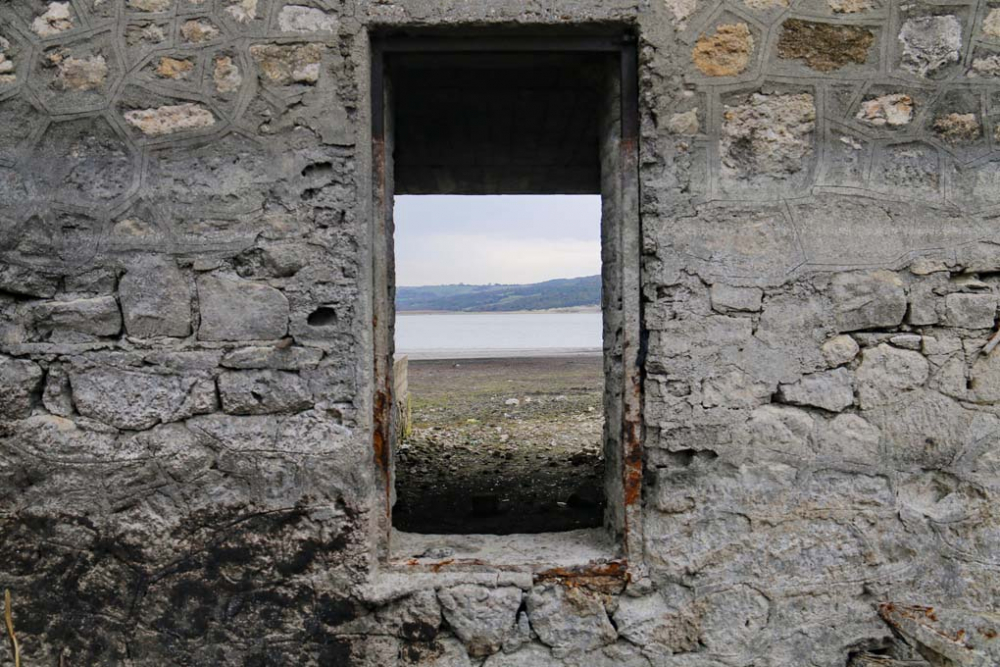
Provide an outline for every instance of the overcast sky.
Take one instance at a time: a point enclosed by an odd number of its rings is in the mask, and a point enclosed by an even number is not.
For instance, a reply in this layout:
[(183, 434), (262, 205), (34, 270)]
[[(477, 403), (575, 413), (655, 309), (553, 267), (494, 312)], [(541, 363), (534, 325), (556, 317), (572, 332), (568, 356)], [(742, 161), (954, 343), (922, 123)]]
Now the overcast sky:
[(570, 196), (395, 196), (395, 225), (396, 285), (417, 286), (444, 284), (531, 283), (557, 278), (568, 278), (599, 274), (601, 269), (600, 248), (601, 198), (596, 195)]

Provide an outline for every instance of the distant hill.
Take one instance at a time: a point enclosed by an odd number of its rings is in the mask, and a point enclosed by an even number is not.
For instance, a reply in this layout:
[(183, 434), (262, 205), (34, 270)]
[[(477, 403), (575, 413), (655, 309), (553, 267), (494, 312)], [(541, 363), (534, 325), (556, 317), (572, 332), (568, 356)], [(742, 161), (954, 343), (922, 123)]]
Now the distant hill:
[(560, 279), (526, 285), (451, 285), (412, 287), (397, 287), (396, 298), (396, 311), (447, 311), (470, 312), (495, 312), (529, 310), (539, 310), (580, 306), (596, 306), (601, 304), (601, 275), (567, 279)]

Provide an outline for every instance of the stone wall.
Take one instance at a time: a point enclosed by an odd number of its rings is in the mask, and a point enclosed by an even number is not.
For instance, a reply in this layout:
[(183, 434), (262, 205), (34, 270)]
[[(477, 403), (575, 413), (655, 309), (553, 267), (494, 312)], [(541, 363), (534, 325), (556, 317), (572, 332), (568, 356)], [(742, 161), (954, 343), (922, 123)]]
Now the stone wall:
[[(987, 353), (1000, 299), (1000, 160), (1000, 11), (989, 0), (903, 3), (880, 0), (469, 0), (10, 0), (0, 5), (0, 587), (12, 589), (25, 665), (340, 665), (693, 667), (996, 664), (1000, 457), (1000, 351)], [(367, 30), (387, 26), (569, 25), (574, 23), (631, 25), (640, 34), (644, 325), (646, 329), (644, 543), (625, 583), (498, 574), (394, 577), (380, 571), (374, 535), (381, 519), (371, 447), (371, 204)]]

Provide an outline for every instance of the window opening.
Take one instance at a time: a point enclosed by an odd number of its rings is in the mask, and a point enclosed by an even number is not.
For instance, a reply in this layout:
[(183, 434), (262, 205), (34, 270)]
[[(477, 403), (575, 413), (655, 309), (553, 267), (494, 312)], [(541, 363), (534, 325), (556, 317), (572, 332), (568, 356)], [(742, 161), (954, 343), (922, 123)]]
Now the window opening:
[(395, 201), (396, 325), (395, 399), (400, 408), (397, 433), (394, 526), (406, 532), (508, 534), (550, 532), (599, 527), (603, 524), (603, 388), (601, 290), (600, 196), (398, 196)]
[[(632, 37), (608, 34), (595, 36), (516, 37), (376, 36), (372, 62), (374, 359), (373, 448), (386, 494), (383, 554), (403, 567), (478, 567), (484, 563), (542, 568), (589, 563), (603, 574), (624, 572), (629, 553), (641, 553), (641, 305), (639, 284), (638, 135), (636, 52)], [(599, 275), (600, 311), (600, 356), (551, 358), (546, 364), (488, 352), (465, 359), (426, 359), (426, 350), (451, 346), (444, 336), (477, 337), (431, 322), (431, 317), (474, 317), (470, 315), (412, 315), (437, 298), (460, 310), (483, 308), (483, 303), (462, 303), (485, 297), (452, 287), (449, 294), (427, 294), (410, 288), (457, 282), (451, 278), (423, 278), (413, 273), (406, 244), (414, 210), (427, 203), (450, 201), (468, 214), (475, 202), (489, 202), (488, 213), (524, 196), (539, 202), (566, 202), (577, 196), (599, 214), (599, 270), (508, 279), (501, 275), (456, 280), (470, 284), (534, 284), (548, 278), (590, 278)], [(601, 431), (598, 455), (579, 439), (581, 471), (560, 472), (559, 492), (545, 493), (523, 456), (519, 466), (529, 477), (512, 480), (517, 456), (501, 446), (523, 435), (512, 433), (489, 448), (496, 461), (466, 470), (463, 462), (437, 449), (432, 455), (449, 468), (428, 476), (427, 448), (442, 440), (427, 430), (448, 421), (461, 432), (451, 449), (484, 441), (488, 426), (505, 436), (503, 421), (545, 406), (542, 396), (572, 414), (578, 406), (598, 415), (590, 427)], [(450, 264), (489, 268), (478, 249), (498, 250), (499, 241), (458, 245)], [(525, 521), (526, 502), (536, 502), (558, 516), (555, 508), (588, 509), (567, 521)], [(450, 500), (453, 512), (437, 504), (433, 494), (456, 480), (448, 474), (459, 469), (470, 480)], [(487, 215), (465, 219), (513, 232), (518, 221), (498, 221)], [(544, 336), (525, 328), (520, 332), (532, 347), (545, 347)], [(505, 254), (521, 263), (532, 255), (521, 246)], [(432, 324), (431, 343), (420, 341), (420, 323)], [(485, 347), (511, 346), (488, 339), (486, 326), (478, 336)], [(601, 486), (582, 488), (595, 470)], [(449, 397), (457, 392), (466, 400), (460, 411)], [(415, 437), (424, 438), (424, 452), (414, 452)], [(425, 253), (441, 252), (442, 244), (432, 245)], [(532, 310), (545, 301), (535, 293)], [(564, 388), (550, 387), (558, 375)], [(536, 460), (549, 464), (544, 449)], [(502, 298), (529, 298), (520, 292)], [(460, 414), (472, 406), (481, 413)], [(555, 227), (567, 221), (550, 217)], [(589, 347), (569, 341), (564, 347)]]

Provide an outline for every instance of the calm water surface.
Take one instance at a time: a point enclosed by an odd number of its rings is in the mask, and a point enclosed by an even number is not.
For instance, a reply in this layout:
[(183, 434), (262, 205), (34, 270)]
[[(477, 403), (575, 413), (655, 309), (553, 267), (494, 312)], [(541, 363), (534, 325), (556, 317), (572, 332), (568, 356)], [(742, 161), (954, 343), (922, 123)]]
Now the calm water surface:
[(602, 346), (602, 314), (598, 312), (582, 313), (519, 313), (507, 314), (485, 313), (453, 314), (399, 314), (396, 319), (396, 352), (415, 358), (452, 358), (494, 356), (544, 356), (563, 353), (598, 352)]

